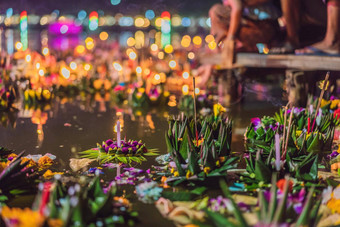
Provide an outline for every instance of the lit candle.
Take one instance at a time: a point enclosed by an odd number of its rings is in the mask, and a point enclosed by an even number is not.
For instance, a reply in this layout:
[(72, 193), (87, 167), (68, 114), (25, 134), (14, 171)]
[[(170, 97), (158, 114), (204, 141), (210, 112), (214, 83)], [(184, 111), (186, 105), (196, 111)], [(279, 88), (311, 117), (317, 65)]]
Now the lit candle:
[(120, 126), (120, 122), (118, 119), (117, 124), (117, 146), (120, 147), (121, 147), (121, 133)]
[(275, 135), (275, 143), (276, 157), (275, 162), (276, 170), (279, 171), (280, 169), (280, 140), (279, 135), (277, 132)]
[(120, 179), (121, 171), (121, 167), (119, 163), (117, 165), (117, 178), (118, 182)]

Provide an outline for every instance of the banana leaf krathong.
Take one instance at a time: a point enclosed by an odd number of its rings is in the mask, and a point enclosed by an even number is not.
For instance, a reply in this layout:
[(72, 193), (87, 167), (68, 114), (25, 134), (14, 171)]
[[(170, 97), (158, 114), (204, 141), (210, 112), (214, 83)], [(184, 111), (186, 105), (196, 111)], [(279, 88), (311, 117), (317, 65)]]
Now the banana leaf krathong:
[(212, 116), (197, 120), (197, 135), (195, 131), (194, 119), (181, 116), (183, 117), (175, 119), (176, 118), (169, 119), (169, 129), (165, 136), (168, 152), (175, 165), (172, 171), (174, 179), (178, 180), (175, 184), (186, 181), (203, 181), (208, 177), (218, 177), (225, 176), (228, 170), (236, 168), (238, 157), (231, 157), (231, 145), (232, 123), (230, 120), (220, 117), (220, 116), (216, 118)]
[(13, 104), (15, 100), (16, 97), (14, 88), (12, 87), (9, 89), (4, 89), (6, 88), (0, 89), (0, 111), (8, 111), (12, 109), (13, 109)]
[[(306, 196), (303, 189), (295, 195), (289, 192), (289, 179), (286, 179), (284, 183), (279, 182), (282, 186), (279, 190), (275, 178), (273, 178), (271, 192), (260, 190), (258, 194), (258, 204), (257, 208), (250, 211), (253, 213), (257, 213), (257, 217), (257, 221), (251, 220), (244, 215), (237, 204), (234, 200), (225, 181), (220, 181), (221, 188), (226, 198), (230, 200), (230, 207), (228, 216), (206, 209), (205, 208), (206, 218), (205, 223), (201, 222), (195, 221), (193, 223), (199, 226), (231, 226), (235, 227), (258, 226), (316, 226), (321, 217), (318, 214), (321, 203), (321, 199), (313, 197), (314, 191), (314, 187), (311, 188)], [(251, 217), (256, 219), (254, 216), (249, 216)], [(249, 223), (256, 223), (255, 225)]]
[(129, 225), (130, 227), (137, 219), (137, 213), (133, 211), (128, 200), (117, 196), (117, 191), (115, 187), (112, 187), (105, 193), (100, 184), (100, 178), (96, 177), (89, 182), (72, 185), (67, 187), (60, 180), (56, 180), (53, 186), (49, 181), (44, 184), (44, 188), (38, 195), (34, 204), (33, 209), (38, 210), (43, 214), (47, 214), (46, 218), (47, 221), (54, 220), (60, 220), (63, 226), (97, 226), (97, 223), (101, 223), (105, 226), (113, 226), (117, 224)]
[(18, 115), (18, 110), (13, 108), (9, 109), (11, 110), (5, 111), (0, 111), (0, 126), (6, 127), (11, 126), (13, 128), (17, 127), (16, 126), (16, 122)]
[[(41, 170), (32, 172), (32, 168), (27, 167), (29, 163), (28, 161), (22, 162), (21, 158), (22, 158), (25, 152), (22, 152), (12, 161), (3, 169), (1, 169), (0, 176), (0, 195), (8, 197), (20, 194), (29, 193), (36, 190), (36, 183), (38, 179), (42, 174)], [(2, 147), (0, 149), (1, 155), (0, 153), (1, 159), (1, 164), (9, 160), (6, 158), (12, 151)]]
[(153, 105), (165, 105), (169, 100), (170, 93), (168, 91), (164, 91), (164, 85), (157, 85), (153, 87), (149, 90), (149, 91), (147, 95), (150, 101), (150, 104)]
[(148, 107), (150, 104), (150, 100), (148, 96), (145, 91), (145, 88), (136, 88), (133, 93), (132, 95), (131, 104), (134, 107)]
[(33, 105), (43, 103), (50, 103), (54, 96), (49, 90), (45, 89), (38, 88), (37, 90), (29, 89), (25, 90), (24, 93), (24, 103), (27, 105)]
[[(317, 181), (318, 163), (324, 163), (328, 169), (329, 165), (325, 160), (330, 153), (333, 141), (335, 126), (339, 124), (332, 114), (318, 115), (314, 129), (311, 125), (312, 114), (308, 113), (305, 109), (301, 109), (296, 108), (291, 115), (291, 122), (286, 121), (286, 131), (284, 141), (281, 141), (280, 148), (280, 155), (283, 162), (280, 171), (281, 178), (288, 173), (299, 180), (306, 181)], [(271, 172), (275, 171), (274, 163), (275, 159), (275, 151), (274, 147), (275, 141), (274, 137), (275, 133), (284, 134), (284, 114), (282, 110), (274, 117), (268, 117), (252, 119), (252, 123), (245, 134), (247, 151), (245, 160), (247, 165), (246, 171), (249, 172), (243, 176), (249, 177), (258, 182), (262, 181), (270, 183)]]
[(98, 160), (101, 164), (108, 163), (123, 163), (129, 165), (133, 163), (141, 163), (147, 160), (144, 156), (154, 156), (158, 155), (158, 151), (155, 149), (147, 149), (145, 145), (142, 141), (135, 141), (131, 140), (127, 141), (121, 141), (121, 146), (118, 146), (117, 141), (108, 140), (101, 144), (97, 144), (97, 148), (95, 148), (81, 152), (80, 153), (83, 158), (87, 158), (94, 159)]
[(127, 98), (127, 85), (126, 87), (125, 83), (119, 83), (121, 84), (117, 84), (114, 88), (113, 90), (114, 92), (114, 100), (119, 104), (123, 103), (124, 100), (127, 100), (128, 96)]

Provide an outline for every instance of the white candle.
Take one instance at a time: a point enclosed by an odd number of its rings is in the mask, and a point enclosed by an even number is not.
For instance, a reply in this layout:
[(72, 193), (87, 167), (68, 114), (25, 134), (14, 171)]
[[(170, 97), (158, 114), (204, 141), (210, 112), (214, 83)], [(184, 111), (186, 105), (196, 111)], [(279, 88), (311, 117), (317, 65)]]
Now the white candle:
[(120, 126), (120, 122), (118, 119), (117, 124), (117, 146), (120, 147), (121, 147), (121, 133)]
[(280, 171), (280, 140), (279, 135), (277, 132), (275, 135), (275, 143), (276, 157), (275, 162), (277, 172), (278, 171)]
[(120, 172), (121, 168), (119, 162), (117, 165), (117, 177), (120, 177), (121, 172), (120, 174), (121, 170)]

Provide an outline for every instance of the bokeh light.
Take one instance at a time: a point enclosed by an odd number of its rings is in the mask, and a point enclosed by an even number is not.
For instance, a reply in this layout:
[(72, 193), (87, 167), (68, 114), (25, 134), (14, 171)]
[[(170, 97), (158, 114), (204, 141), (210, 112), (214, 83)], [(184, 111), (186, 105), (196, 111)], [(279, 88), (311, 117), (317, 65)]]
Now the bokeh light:
[(173, 51), (173, 47), (170, 43), (169, 45), (166, 45), (164, 49), (165, 52), (169, 54), (171, 54)]
[(121, 0), (110, 0), (111, 4), (113, 5), (117, 5), (121, 3)]
[(182, 87), (182, 91), (183, 95), (188, 95), (189, 91), (189, 86), (187, 85), (183, 85)]
[(183, 72), (182, 76), (184, 79), (188, 79), (189, 77), (189, 73), (187, 72)]
[(70, 61), (70, 67), (72, 70), (76, 70), (77, 68), (77, 64), (76, 63), (72, 61), (71, 63)]
[(155, 16), (155, 15), (154, 11), (150, 9), (151, 10), (147, 10), (145, 13), (145, 17), (150, 20), (152, 20)]
[(109, 36), (107, 32), (104, 31), (99, 34), (99, 38), (103, 41), (107, 40)]
[(172, 69), (174, 69), (177, 65), (176, 61), (175, 60), (171, 60), (169, 63), (169, 67)]

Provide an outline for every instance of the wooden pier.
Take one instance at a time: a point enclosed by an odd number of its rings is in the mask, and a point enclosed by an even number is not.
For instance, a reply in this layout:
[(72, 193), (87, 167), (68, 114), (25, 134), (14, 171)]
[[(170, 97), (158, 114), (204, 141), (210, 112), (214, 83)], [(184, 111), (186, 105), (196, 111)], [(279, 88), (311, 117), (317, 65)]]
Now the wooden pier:
[(210, 55), (202, 55), (200, 58), (201, 63), (206, 64), (212, 64), (216, 65), (221, 69), (228, 69), (241, 67), (260, 68), (271, 68), (292, 69), (296, 69), (304, 71), (323, 70), (336, 71), (340, 71), (340, 57), (322, 56), (296, 55), (279, 55), (248, 53), (239, 53), (235, 54), (235, 59), (229, 59), (221, 56), (227, 56), (222, 53)]
[(221, 89), (226, 93), (226, 97), (236, 97), (234, 98), (226, 98), (227, 100), (238, 99), (238, 97), (242, 97), (240, 92), (236, 92), (238, 84), (243, 83), (242, 80), (237, 79), (236, 76), (231, 76), (232, 74), (239, 73), (238, 78), (242, 78), (247, 70), (232, 70), (239, 68), (253, 68), (267, 70), (277, 69), (281, 70), (285, 70), (285, 80), (287, 96), (290, 103), (295, 106), (305, 106), (307, 101), (308, 94), (315, 92), (317, 81), (322, 80), (324, 73), (319, 71), (332, 71), (332, 77), (333, 83), (336, 87), (336, 80), (340, 78), (340, 57), (334, 56), (329, 56), (295, 55), (294, 54), (288, 55), (258, 54), (256, 53), (234, 53), (234, 43), (225, 41), (222, 49), (220, 53), (208, 54), (203, 54), (198, 58), (202, 64), (208, 64), (215, 65), (215, 73), (218, 74)]

